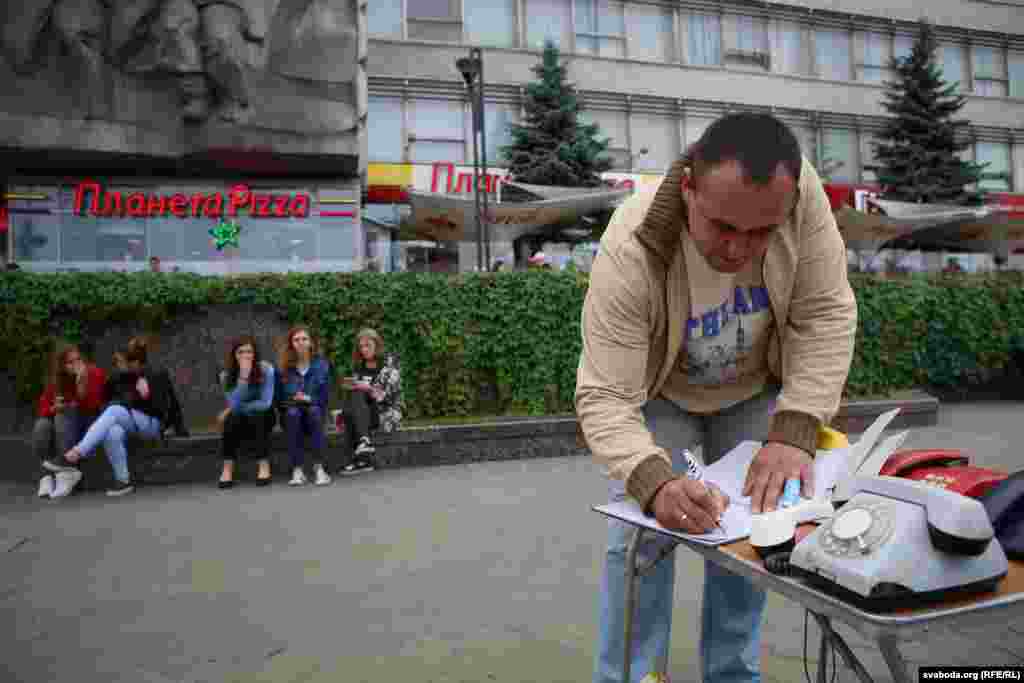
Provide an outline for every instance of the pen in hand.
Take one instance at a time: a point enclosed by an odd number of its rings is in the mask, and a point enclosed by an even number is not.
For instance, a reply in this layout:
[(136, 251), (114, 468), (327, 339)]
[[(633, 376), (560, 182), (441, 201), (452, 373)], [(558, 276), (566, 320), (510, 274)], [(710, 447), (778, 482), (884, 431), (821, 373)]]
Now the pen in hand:
[[(701, 484), (707, 494), (710, 496), (711, 492), (704, 478), (703, 469), (692, 454), (688, 449), (684, 449), (683, 455), (686, 460), (687, 470), (686, 477)], [(720, 515), (715, 519), (716, 527), (723, 535), (728, 535), (722, 523)]]

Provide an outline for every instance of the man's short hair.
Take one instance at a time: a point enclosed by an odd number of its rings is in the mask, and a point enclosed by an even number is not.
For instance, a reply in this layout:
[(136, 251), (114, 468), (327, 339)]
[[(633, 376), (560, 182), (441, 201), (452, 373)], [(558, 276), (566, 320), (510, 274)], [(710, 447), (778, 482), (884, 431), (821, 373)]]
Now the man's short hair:
[(705, 131), (698, 141), (687, 150), (686, 155), (695, 185), (710, 170), (725, 162), (733, 161), (738, 162), (749, 182), (762, 185), (770, 183), (781, 163), (798, 185), (802, 163), (801, 150), (797, 138), (786, 124), (769, 114), (744, 112), (725, 115), (713, 122)]

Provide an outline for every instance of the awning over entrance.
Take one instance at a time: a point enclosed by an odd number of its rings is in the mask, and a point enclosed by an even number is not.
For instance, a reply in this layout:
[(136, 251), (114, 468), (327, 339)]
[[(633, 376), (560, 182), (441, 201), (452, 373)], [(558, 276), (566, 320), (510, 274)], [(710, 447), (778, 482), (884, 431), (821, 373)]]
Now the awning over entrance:
[[(505, 197), (504, 201), (489, 200), (487, 217), (491, 240), (510, 241), (548, 225), (572, 222), (583, 216), (615, 207), (633, 193), (629, 188), (574, 188), (528, 185), (510, 182), (503, 185), (501, 192)], [(410, 226), (416, 234), (440, 241), (473, 241), (478, 237), (473, 195), (464, 196), (409, 190), (408, 195), (412, 211)], [(515, 196), (516, 200), (510, 200), (509, 195)]]

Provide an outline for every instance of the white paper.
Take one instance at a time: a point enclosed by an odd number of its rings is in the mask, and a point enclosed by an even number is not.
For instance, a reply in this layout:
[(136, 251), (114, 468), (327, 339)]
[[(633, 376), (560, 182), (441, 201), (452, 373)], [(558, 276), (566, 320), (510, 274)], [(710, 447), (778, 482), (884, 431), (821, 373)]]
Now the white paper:
[(695, 535), (666, 529), (659, 524), (657, 520), (644, 514), (637, 503), (629, 499), (592, 508), (601, 513), (641, 527), (667, 534), (681, 539), (685, 539), (708, 545), (718, 545), (743, 539), (750, 535), (750, 522), (751, 518), (749, 506), (737, 505), (730, 505), (724, 513), (721, 522), (726, 534), (716, 529), (708, 533)]

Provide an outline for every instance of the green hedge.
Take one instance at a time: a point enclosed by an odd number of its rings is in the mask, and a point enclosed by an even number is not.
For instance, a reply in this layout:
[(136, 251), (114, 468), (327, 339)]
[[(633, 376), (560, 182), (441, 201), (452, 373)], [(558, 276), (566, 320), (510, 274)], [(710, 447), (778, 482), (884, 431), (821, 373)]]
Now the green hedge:
[[(586, 275), (543, 271), (448, 276), (436, 274), (302, 274), (245, 276), (227, 279), (186, 274), (37, 274), (22, 272), (0, 274), (0, 368), (16, 376), (20, 400), (31, 401), (40, 391), (47, 354), (57, 337), (81, 342), (85, 330), (102, 321), (138, 324), (140, 331), (158, 331), (177, 314), (216, 304), (250, 303), (277, 306), (290, 322), (304, 321), (311, 325), (340, 372), (349, 370), (354, 333), (361, 326), (376, 327), (401, 359), (409, 418), (491, 414), (541, 414), (571, 412), (580, 339), (579, 314), (587, 284)], [(886, 280), (853, 276), (861, 313), (856, 354), (847, 389), (849, 396), (878, 395), (916, 386), (950, 387), (983, 382), (1004, 371), (1024, 348), (1024, 281), (1019, 273), (994, 276), (941, 276)], [(497, 388), (489, 397), (483, 387)]]

